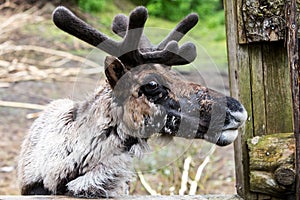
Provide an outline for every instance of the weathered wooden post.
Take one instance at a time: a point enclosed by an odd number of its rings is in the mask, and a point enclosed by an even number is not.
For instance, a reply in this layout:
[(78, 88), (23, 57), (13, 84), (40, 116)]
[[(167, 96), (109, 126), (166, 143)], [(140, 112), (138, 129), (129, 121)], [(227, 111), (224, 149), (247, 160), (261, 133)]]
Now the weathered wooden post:
[(287, 19), (286, 14), (288, 4), (292, 1), (280, 0), (225, 0), (225, 7), (228, 54), (231, 94), (242, 101), (248, 111), (249, 119), (235, 144), (235, 156), (237, 185), (237, 193), (245, 199), (295, 199), (295, 178), (297, 174), (295, 170), (295, 141), (293, 131), (293, 120), (292, 97), (290, 85), (290, 77), (289, 60), (286, 41), (287, 37)]
[(296, 174), (296, 199), (300, 199), (300, 112), (299, 107), (300, 93), (300, 82), (299, 53), (298, 26), (299, 28), (298, 22), (297, 7), (296, 0), (291, 0), (287, 5), (286, 13), (287, 23), (287, 50), (289, 61), (290, 74), (291, 86), (293, 105), (293, 122), (294, 132), (296, 147), (296, 158), (295, 162)]

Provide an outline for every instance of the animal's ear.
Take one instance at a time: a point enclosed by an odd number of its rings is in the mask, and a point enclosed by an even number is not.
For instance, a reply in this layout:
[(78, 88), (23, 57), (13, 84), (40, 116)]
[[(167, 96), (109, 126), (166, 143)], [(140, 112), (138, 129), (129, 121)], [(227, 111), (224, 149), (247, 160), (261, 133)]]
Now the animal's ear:
[(108, 81), (111, 87), (114, 88), (117, 83), (117, 82), (127, 71), (127, 70), (121, 61), (117, 58), (113, 56), (107, 56), (105, 60), (105, 73)]

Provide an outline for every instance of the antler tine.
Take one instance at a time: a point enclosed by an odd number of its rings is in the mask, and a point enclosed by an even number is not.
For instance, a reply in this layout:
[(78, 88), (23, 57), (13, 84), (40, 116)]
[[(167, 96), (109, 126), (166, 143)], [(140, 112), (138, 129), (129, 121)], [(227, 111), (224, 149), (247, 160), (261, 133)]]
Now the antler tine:
[(166, 60), (166, 65), (181, 65), (188, 64), (195, 60), (196, 56), (197, 56), (196, 49), (195, 45), (193, 43), (187, 42), (188, 43), (184, 43), (179, 49), (177, 54), (173, 56), (170, 60)]
[[(169, 58), (170, 59), (173, 55), (175, 51), (175, 54), (178, 50), (177, 42), (174, 42), (166, 45), (166, 46), (163, 50), (155, 51), (147, 51), (143, 53), (139, 50), (143, 50), (139, 46), (142, 36), (147, 40), (146, 36), (143, 36), (143, 31), (144, 25), (148, 16), (147, 9), (141, 6), (140, 6), (130, 13), (128, 24), (125, 36), (123, 41), (121, 44), (121, 51), (119, 59), (123, 62), (128, 69), (136, 66), (140, 64), (151, 63), (157, 63), (164, 64), (164, 58)], [(119, 20), (120, 18), (119, 24), (115, 21), (112, 28), (116, 31), (118, 35), (122, 36), (123, 33), (118, 32), (126, 27), (127, 21), (125, 15), (119, 15), (119, 17), (116, 17), (115, 20)], [(114, 24), (116, 24), (120, 27), (114, 27)], [(149, 49), (149, 46), (145, 47)]]
[[(126, 15), (122, 14), (119, 14), (114, 17), (112, 25), (112, 31), (118, 35), (123, 38), (126, 34), (127, 29), (128, 25), (128, 18)], [(148, 38), (143, 34), (142, 34), (139, 45), (140, 50), (141, 49), (146, 49), (153, 46)]]
[[(124, 40), (121, 42), (117, 42), (111, 39), (107, 36), (89, 25), (74, 15), (71, 11), (64, 7), (60, 5), (53, 13), (53, 20), (56, 26), (66, 32), (94, 46), (106, 52), (111, 55), (119, 57), (121, 55), (126, 54), (126, 52), (132, 51), (138, 48), (139, 41), (143, 31), (143, 28), (147, 18), (147, 10), (143, 7), (138, 7), (130, 13), (130, 18), (129, 23)], [(128, 55), (127, 60), (129, 61), (130, 59)]]
[(184, 44), (179, 48), (178, 47), (178, 43), (175, 41), (170, 41), (167, 45), (163, 50), (149, 51), (151, 52), (142, 53), (143, 61), (143, 63), (156, 63), (163, 64), (168, 66), (177, 65), (181, 65), (191, 63), (196, 57), (196, 48), (194, 44), (190, 43), (189, 42)]
[[(112, 28), (114, 32), (115, 32), (119, 35), (124, 37), (123, 41), (120, 44), (120, 54), (119, 58), (125, 65), (129, 69), (139, 64), (143, 64), (145, 59), (143, 58), (144, 56), (140, 53), (139, 48), (140, 41), (143, 34), (144, 26), (147, 19), (148, 15), (147, 9), (141, 6), (139, 6), (130, 13), (129, 20), (127, 20), (127, 17), (123, 15), (117, 15), (114, 20)], [(124, 34), (124, 30), (126, 26), (126, 34)]]
[(195, 13), (191, 13), (182, 20), (169, 34), (158, 46), (158, 49), (163, 49), (167, 44), (169, 42), (173, 40), (177, 41), (181, 40), (184, 35), (197, 24), (199, 18), (197, 14)]
[[(168, 44), (173, 40), (178, 42), (191, 28), (195, 26), (198, 21), (198, 14), (190, 14), (180, 22), (164, 40), (156, 47), (153, 46), (148, 38), (143, 34), (142, 34), (139, 46), (140, 51), (144, 52), (142, 56), (144, 63), (158, 63), (168, 65), (178, 65), (187, 64), (193, 61), (196, 57), (196, 47), (191, 43), (186, 43), (179, 48), (178, 50), (178, 45)], [(126, 36), (125, 35), (128, 24), (128, 19), (124, 14), (120, 14), (114, 17), (112, 26), (112, 30), (117, 34), (122, 37)], [(168, 53), (166, 51), (172, 51)], [(173, 48), (176, 46), (177, 48)]]
[(139, 6), (130, 13), (128, 25), (127, 29), (126, 34), (123, 41), (121, 45), (123, 47), (121, 48), (124, 52), (125, 53), (129, 51), (137, 50), (139, 45), (141, 36), (142, 36), (145, 23), (148, 17), (148, 13), (145, 7)]
[[(157, 49), (162, 49), (166, 46), (172, 41), (177, 41), (181, 40), (184, 35), (197, 24), (199, 16), (195, 13), (192, 13), (185, 17), (169, 34), (157, 47)], [(165, 65), (181, 65), (191, 63), (196, 57), (196, 48), (194, 44), (190, 42), (187, 42), (180, 47), (177, 53), (173, 57), (168, 60), (167, 59)]]
[(119, 14), (115, 16), (112, 23), (112, 31), (118, 35), (123, 38), (125, 35), (127, 30), (128, 24), (128, 17), (126, 15), (122, 14)]
[[(162, 49), (170, 43), (170, 41), (177, 41), (181, 40), (184, 35), (197, 24), (199, 16), (195, 13), (192, 13), (185, 17), (170, 33), (157, 47), (158, 49)], [(181, 65), (191, 63), (196, 57), (196, 48), (194, 44), (189, 42), (187, 42), (180, 47), (177, 53), (171, 59), (167, 60), (165, 64), (168, 65)]]
[[(96, 29), (92, 27), (80, 19), (75, 16), (71, 11), (61, 5), (54, 10), (53, 15), (53, 21), (57, 27), (70, 34), (94, 46), (99, 48), (108, 53), (112, 55), (115, 55), (119, 48), (118, 43), (113, 40), (112, 40), (107, 36)], [(102, 43), (105, 42), (105, 44), (100, 47), (97, 46)]]

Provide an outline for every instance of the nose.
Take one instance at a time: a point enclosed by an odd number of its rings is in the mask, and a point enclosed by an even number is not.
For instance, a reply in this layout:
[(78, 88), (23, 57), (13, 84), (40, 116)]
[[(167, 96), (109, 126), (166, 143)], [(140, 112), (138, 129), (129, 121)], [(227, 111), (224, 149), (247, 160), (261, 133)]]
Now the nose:
[(232, 112), (237, 112), (241, 113), (245, 112), (245, 108), (244, 107), (240, 102), (235, 99), (231, 97), (228, 97), (227, 95), (226, 100), (228, 109)]
[(225, 120), (224, 125), (226, 128), (227, 129), (236, 129), (240, 127), (240, 126), (244, 124), (247, 118), (247, 112), (243, 105), (235, 99), (231, 97), (226, 97), (227, 103), (226, 117)]

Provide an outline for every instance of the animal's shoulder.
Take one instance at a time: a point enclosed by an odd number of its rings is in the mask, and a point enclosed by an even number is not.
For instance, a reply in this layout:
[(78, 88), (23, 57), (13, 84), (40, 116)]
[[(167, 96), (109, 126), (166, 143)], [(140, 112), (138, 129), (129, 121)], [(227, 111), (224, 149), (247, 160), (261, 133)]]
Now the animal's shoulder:
[(66, 125), (71, 122), (76, 118), (77, 107), (75, 102), (69, 99), (60, 99), (58, 100), (52, 101), (41, 114), (39, 118), (34, 123), (32, 128), (36, 127), (36, 126), (40, 128), (42, 126), (57, 126)]
[[(51, 146), (50, 143), (54, 143), (63, 139), (58, 139), (59, 136), (64, 137), (65, 134), (57, 134), (60, 133), (68, 133), (67, 129), (71, 127), (71, 123), (74, 118), (74, 113), (76, 109), (76, 103), (69, 99), (59, 99), (61, 100), (56, 100), (48, 104), (48, 105), (45, 109), (40, 115), (33, 123), (25, 140), (22, 146), (28, 151), (32, 151), (34, 146), (39, 145), (44, 147), (47, 146)], [(40, 152), (40, 149), (35, 150)]]

